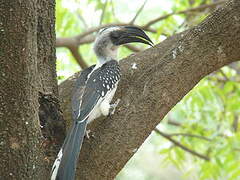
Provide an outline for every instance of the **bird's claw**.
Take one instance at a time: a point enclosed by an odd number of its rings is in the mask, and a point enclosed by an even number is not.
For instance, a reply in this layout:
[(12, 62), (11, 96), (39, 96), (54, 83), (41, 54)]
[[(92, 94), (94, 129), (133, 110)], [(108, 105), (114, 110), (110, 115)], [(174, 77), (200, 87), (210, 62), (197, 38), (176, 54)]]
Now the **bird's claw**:
[(120, 99), (118, 99), (114, 102), (116, 103), (110, 104), (110, 106), (109, 115), (107, 116), (111, 117), (111, 114), (112, 116), (115, 112), (116, 108), (118, 105), (120, 101)]
[(94, 138), (94, 134), (90, 131), (92, 130), (86, 130), (85, 132), (85, 136), (87, 139)]

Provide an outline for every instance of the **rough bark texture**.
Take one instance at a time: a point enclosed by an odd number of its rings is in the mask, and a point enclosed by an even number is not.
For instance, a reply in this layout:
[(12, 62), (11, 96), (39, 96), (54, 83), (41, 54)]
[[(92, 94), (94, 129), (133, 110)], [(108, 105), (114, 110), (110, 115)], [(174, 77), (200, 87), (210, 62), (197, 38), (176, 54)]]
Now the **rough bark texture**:
[[(52, 97), (58, 96), (55, 63), (55, 38), (54, 25), (55, 21), (54, 14), (54, 1), (45, 0), (39, 1), (35, 0), (31, 1), (27, 0), (16, 0), (14, 1), (1, 1), (0, 4), (0, 95), (0, 179), (8, 180), (9, 179), (46, 179), (46, 174), (49, 174), (50, 167), (52, 164), (49, 152), (51, 149), (55, 155), (57, 150), (48, 148), (46, 153), (46, 141), (42, 135), (48, 138), (56, 135), (46, 130), (48, 127), (44, 126), (42, 133), (39, 124), (39, 119), (46, 124), (50, 121), (63, 121), (59, 107), (58, 102), (52, 103)], [(61, 144), (64, 134), (60, 127), (60, 134), (56, 137)]]
[(56, 41), (55, 34), (55, 1), (53, 0), (40, 0), (42, 1), (38, 1), (37, 10), (38, 14), (37, 15), (38, 19), (37, 30), (38, 55), (38, 79), (40, 81), (39, 86), (40, 84), (39, 90), (41, 90), (45, 92), (46, 93), (58, 95), (58, 90), (56, 80), (57, 76), (56, 75), (56, 67), (55, 46)]
[(57, 80), (56, 71), (55, 43), (56, 43), (55, 32), (55, 0), (42, 0), (38, 2), (37, 8), (38, 12), (37, 36), (38, 50), (37, 58), (38, 56), (38, 78), (39, 102), (39, 115), (40, 123), (42, 127), (41, 131), (44, 138), (42, 145), (45, 152), (45, 165), (49, 171), (55, 158), (56, 153), (60, 148), (65, 136), (65, 122), (63, 119), (62, 113), (60, 110), (59, 101), (57, 100), (58, 94)]
[[(121, 65), (123, 76), (117, 92), (116, 98), (122, 99), (113, 118), (104, 118), (94, 122), (90, 126), (95, 138), (85, 140), (80, 156), (78, 178), (82, 180), (109, 179), (113, 179), (126, 163), (133, 155), (155, 127), (174, 105), (182, 99), (203, 77), (225, 65), (240, 59), (240, 0), (231, 0), (224, 7), (217, 10), (200, 24), (186, 32), (174, 36), (155, 46), (155, 47), (127, 58), (120, 63)], [(70, 122), (70, 98), (72, 86), (75, 80), (76, 75), (60, 85), (60, 97), (64, 100), (62, 105), (65, 117)], [(137, 69), (132, 69), (132, 63), (137, 63)]]
[(29, 1), (31, 0), (18, 0), (14, 1), (1, 1), (0, 8), (0, 21), (1, 25), (0, 32), (0, 99), (0, 152), (0, 173), (1, 179), (37, 179), (44, 173), (46, 169), (41, 167), (43, 164), (43, 155), (41, 152), (40, 142), (41, 133), (39, 128), (38, 113), (38, 100), (37, 79), (37, 6), (36, 8), (37, 0)]

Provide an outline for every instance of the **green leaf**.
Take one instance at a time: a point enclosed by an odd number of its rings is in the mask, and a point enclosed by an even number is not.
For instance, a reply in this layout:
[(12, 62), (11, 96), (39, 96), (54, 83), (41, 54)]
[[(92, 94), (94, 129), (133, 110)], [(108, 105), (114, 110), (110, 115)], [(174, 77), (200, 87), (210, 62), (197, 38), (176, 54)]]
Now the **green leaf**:
[(235, 84), (233, 82), (229, 81), (227, 81), (224, 86), (224, 89), (223, 89), (225, 93), (229, 93), (233, 91), (234, 87)]

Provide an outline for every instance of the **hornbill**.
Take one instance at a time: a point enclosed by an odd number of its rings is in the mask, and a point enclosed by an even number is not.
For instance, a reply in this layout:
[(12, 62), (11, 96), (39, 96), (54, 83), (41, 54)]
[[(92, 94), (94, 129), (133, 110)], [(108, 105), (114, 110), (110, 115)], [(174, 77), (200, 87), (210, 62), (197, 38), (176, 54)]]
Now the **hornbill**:
[(51, 180), (73, 180), (75, 176), (76, 165), (85, 133), (87, 124), (102, 115), (106, 116), (109, 115), (111, 108), (116, 107), (113, 105), (109, 105), (115, 93), (121, 75), (118, 61), (116, 61), (118, 47), (123, 44), (135, 42), (144, 43), (153, 46), (152, 42), (145, 32), (139, 28), (134, 26), (112, 26), (100, 30), (97, 35), (94, 45), (94, 51), (97, 57), (98, 63), (82, 71), (76, 82), (76, 86), (73, 93), (72, 102), (72, 108), (73, 124), (59, 152), (52, 168), (51, 176)]

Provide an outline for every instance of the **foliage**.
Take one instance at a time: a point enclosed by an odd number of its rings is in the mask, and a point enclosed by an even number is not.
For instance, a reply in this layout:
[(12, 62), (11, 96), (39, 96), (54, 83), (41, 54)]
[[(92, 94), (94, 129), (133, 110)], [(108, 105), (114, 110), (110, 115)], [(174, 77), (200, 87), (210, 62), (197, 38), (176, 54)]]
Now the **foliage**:
[[(116, 178), (118, 180), (125, 179), (160, 180), (180, 179), (219, 180), (226, 179), (231, 180), (240, 179), (240, 146), (239, 117), (240, 102), (239, 65), (235, 64), (227, 66), (203, 79), (182, 101), (177, 104), (159, 125), (158, 129), (164, 132), (173, 139), (179, 142), (181, 145), (210, 159), (209, 161), (205, 160), (182, 149), (178, 146), (157, 133), (153, 132), (152, 134)], [(57, 0), (56, 17), (56, 31), (57, 37), (71, 37), (85, 32), (88, 28), (115, 22), (123, 22), (127, 23), (131, 21), (144, 1), (129, 1), (125, 0), (121, 1), (105, 0)], [(155, 43), (159, 43), (167, 37), (184, 30), (202, 21), (209, 13), (209, 8), (202, 11), (191, 11), (170, 16), (150, 26), (156, 33), (148, 33)], [(163, 1), (149, 0), (142, 11), (139, 15), (134, 23), (141, 26), (146, 24), (154, 18), (174, 12), (178, 12), (212, 2), (211, 0), (167, 0)], [(57, 65), (58, 77), (61, 82), (72, 74), (80, 69), (78, 65), (68, 49), (64, 48), (57, 48)], [(79, 51), (83, 56), (88, 65), (95, 63), (96, 60), (91, 50), (91, 44), (85, 44), (80, 46)], [(133, 52), (125, 47), (120, 52), (120, 58), (125, 57)], [(145, 46), (138, 46), (142, 50)]]

